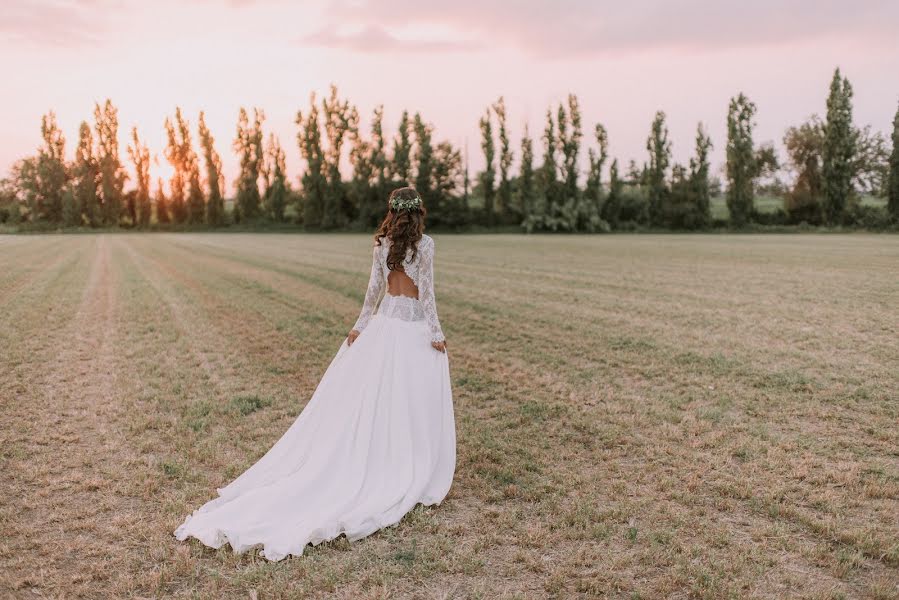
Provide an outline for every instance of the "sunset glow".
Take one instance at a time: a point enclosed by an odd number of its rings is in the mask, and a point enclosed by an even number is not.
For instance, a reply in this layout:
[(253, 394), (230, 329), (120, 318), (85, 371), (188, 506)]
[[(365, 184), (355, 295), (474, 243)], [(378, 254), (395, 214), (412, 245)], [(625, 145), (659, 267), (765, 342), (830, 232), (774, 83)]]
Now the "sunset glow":
[(0, 46), (7, 82), (2, 102), (0, 165), (5, 173), (15, 160), (34, 152), (39, 143), (40, 115), (54, 109), (67, 139), (67, 155), (73, 152), (80, 121), (91, 119), (94, 102), (110, 97), (118, 108), (123, 151), (132, 126), (136, 126), (155, 157), (152, 179), (166, 174), (163, 121), (180, 105), (195, 131), (198, 112), (205, 109), (230, 185), (238, 162), (231, 149), (239, 106), (259, 106), (267, 112), (266, 131), (276, 132), (287, 151), (287, 167), (294, 182), (301, 169), (294, 122), (297, 110), (306, 108), (310, 92), (325, 93), (332, 82), (361, 110), (364, 126), (374, 106), (385, 104), (385, 127), (392, 133), (402, 108), (418, 111), (436, 127), (436, 137), (470, 149), (472, 169), (479, 165), (477, 120), (487, 104), (504, 94), (516, 141), (526, 121), (539, 133), (545, 110), (572, 92), (579, 94), (586, 124), (600, 121), (608, 127), (612, 154), (622, 161), (645, 159), (645, 139), (655, 110), (668, 113), (675, 160), (687, 160), (697, 121), (706, 122), (714, 144), (713, 163), (722, 162), (727, 99), (742, 90), (759, 105), (758, 139), (779, 142), (786, 127), (822, 110), (832, 70), (839, 65), (855, 86), (855, 120), (886, 133), (899, 95), (898, 4), (891, 2), (757, 2), (750, 5), (704, 1), (673, 4), (659, 1), (631, 3), (563, 1), (421, 3), (396, 0), (385, 2), (303, 2), (236, 0), (133, 2), (126, 0), (12, 0), (0, 6)]

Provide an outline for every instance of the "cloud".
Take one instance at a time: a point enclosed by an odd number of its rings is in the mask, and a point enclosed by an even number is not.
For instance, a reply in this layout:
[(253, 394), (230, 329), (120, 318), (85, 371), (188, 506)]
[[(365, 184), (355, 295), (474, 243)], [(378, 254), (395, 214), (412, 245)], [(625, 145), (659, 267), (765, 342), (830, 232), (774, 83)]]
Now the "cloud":
[[(688, 0), (675, 3), (667, 0), (647, 0), (623, 3), (618, 0), (519, 0), (512, 2), (493, 0), (456, 0), (452, 2), (423, 2), (419, 0), (338, 0), (329, 4), (325, 11), (328, 26), (301, 41), (310, 44), (348, 47), (368, 51), (392, 51), (415, 48), (421, 42), (401, 39), (386, 33), (394, 28), (439, 27), (446, 32), (441, 39), (445, 50), (510, 47), (535, 55), (554, 58), (664, 49), (714, 49), (761, 46), (814, 39), (893, 39), (899, 18), (899, 3), (888, 0), (861, 0), (851, 3), (840, 0), (758, 0), (754, 2), (728, 2), (721, 0)], [(357, 27), (363, 34), (338, 36), (337, 29), (348, 26)], [(455, 47), (452, 43), (454, 38), (466, 39)]]
[(0, 5), (0, 38), (46, 46), (72, 47), (97, 43), (106, 31), (106, 23), (104, 17), (107, 11), (118, 7), (116, 0), (4, 0)]
[(357, 31), (342, 33), (331, 28), (322, 29), (299, 40), (302, 45), (311, 45), (347, 49), (365, 52), (396, 52), (400, 51), (427, 52), (447, 52), (470, 51), (476, 49), (481, 45), (475, 42), (465, 40), (439, 39), (428, 40), (424, 39), (402, 39), (392, 34), (378, 25), (368, 25)]

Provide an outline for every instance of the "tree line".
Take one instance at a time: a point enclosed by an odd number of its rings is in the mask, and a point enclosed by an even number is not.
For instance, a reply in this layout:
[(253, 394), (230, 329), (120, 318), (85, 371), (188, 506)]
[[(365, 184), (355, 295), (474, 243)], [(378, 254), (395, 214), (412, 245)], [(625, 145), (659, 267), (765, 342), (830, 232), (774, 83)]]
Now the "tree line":
[[(202, 111), (198, 114), (196, 134), (180, 108), (164, 121), (167, 143), (163, 154), (172, 169), (168, 181), (150, 181), (151, 154), (136, 128), (131, 129), (126, 151), (133, 177), (121, 158), (117, 109), (110, 100), (95, 105), (93, 123), (81, 122), (73, 160), (66, 159), (66, 141), (52, 111), (41, 119), (42, 144), (36, 155), (20, 159), (0, 185), (0, 221), (54, 227), (219, 227), (237, 224), (293, 223), (309, 230), (371, 229), (383, 215), (386, 196), (395, 188), (412, 184), (424, 198), (431, 226), (457, 229), (476, 227), (545, 231), (596, 232), (645, 228), (697, 230), (717, 225), (744, 227), (753, 223), (795, 223), (876, 226), (899, 222), (899, 109), (894, 117), (891, 143), (869, 126), (857, 128), (852, 119), (852, 86), (837, 68), (832, 79), (823, 119), (816, 115), (784, 132), (785, 162), (779, 158), (773, 144), (754, 141), (756, 105), (741, 92), (730, 100), (727, 119), (726, 160), (721, 178), (712, 172), (709, 157), (713, 144), (702, 123), (697, 125), (693, 155), (687, 164), (675, 164), (664, 111), (656, 112), (646, 141), (646, 162), (621, 165), (611, 154), (607, 129), (599, 122), (585, 130), (576, 94), (547, 111), (542, 135), (535, 139), (527, 124), (515, 150), (510, 139), (505, 101), (502, 97), (487, 107), (479, 121), (484, 169), (470, 176), (463, 152), (448, 141), (435, 139), (434, 127), (419, 114), (403, 110), (397, 131), (391, 135), (383, 131), (384, 106), (375, 107), (368, 130), (361, 128), (359, 111), (332, 86), (326, 98), (311, 97), (308, 107), (296, 113), (297, 144), (305, 165), (297, 187), (287, 178), (285, 151), (275, 134), (264, 135), (265, 112), (240, 108), (232, 149), (240, 159), (233, 197), (226, 202), (221, 158)], [(758, 210), (755, 199), (760, 192), (782, 198), (782, 207), (772, 213)], [(712, 198), (724, 194), (728, 221), (712, 219)], [(859, 201), (863, 194), (887, 198), (886, 207), (867, 206)], [(788, 186), (777, 175), (785, 169), (794, 175)]]

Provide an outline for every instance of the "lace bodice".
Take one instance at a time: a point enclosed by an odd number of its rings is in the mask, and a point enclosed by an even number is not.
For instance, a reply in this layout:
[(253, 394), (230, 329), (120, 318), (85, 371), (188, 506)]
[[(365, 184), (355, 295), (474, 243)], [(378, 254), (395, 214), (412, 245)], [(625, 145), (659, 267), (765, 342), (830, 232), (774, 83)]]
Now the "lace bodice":
[[(437, 314), (433, 282), (433, 264), (435, 249), (433, 238), (424, 234), (418, 244), (418, 251), (414, 259), (411, 258), (412, 252), (410, 247), (403, 263), (403, 269), (417, 287), (419, 298), (414, 304), (420, 304), (420, 309), (405, 308), (404, 304), (409, 304), (393, 297), (382, 303), (379, 312), (389, 311), (388, 317), (398, 314), (399, 306), (403, 306), (403, 314), (412, 309), (411, 315), (421, 311), (431, 331), (431, 338), (433, 342), (445, 341)], [(373, 246), (373, 257), (370, 277), (361, 313), (352, 329), (362, 332), (375, 312), (380, 297), (386, 290), (387, 279), (390, 271), (386, 263), (390, 242), (389, 238), (382, 238), (380, 246)]]

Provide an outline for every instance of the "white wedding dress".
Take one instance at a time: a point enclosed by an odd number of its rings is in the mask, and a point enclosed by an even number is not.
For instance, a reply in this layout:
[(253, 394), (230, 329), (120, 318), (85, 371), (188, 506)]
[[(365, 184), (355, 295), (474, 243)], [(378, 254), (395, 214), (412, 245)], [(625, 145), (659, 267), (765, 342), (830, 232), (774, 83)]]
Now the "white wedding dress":
[(386, 293), (388, 239), (374, 247), (372, 269), (363, 308), (354, 328), (362, 333), (350, 347), (344, 340), (310, 400), (290, 428), (261, 459), (226, 487), (218, 489), (219, 496), (192, 513), (174, 533), (180, 541), (192, 536), (213, 549), (228, 543), (236, 553), (259, 547), (265, 559), (280, 560), (289, 555), (301, 556), (306, 546), (345, 535), (352, 542), (398, 521), (417, 504), (430, 505), (441, 503), (449, 491), (455, 469), (456, 453), (455, 425), (447, 354), (432, 348), (431, 342), (445, 339), (437, 316), (433, 285), (434, 241), (424, 234), (414, 258), (408, 252), (403, 269), (419, 289), (419, 299)]

